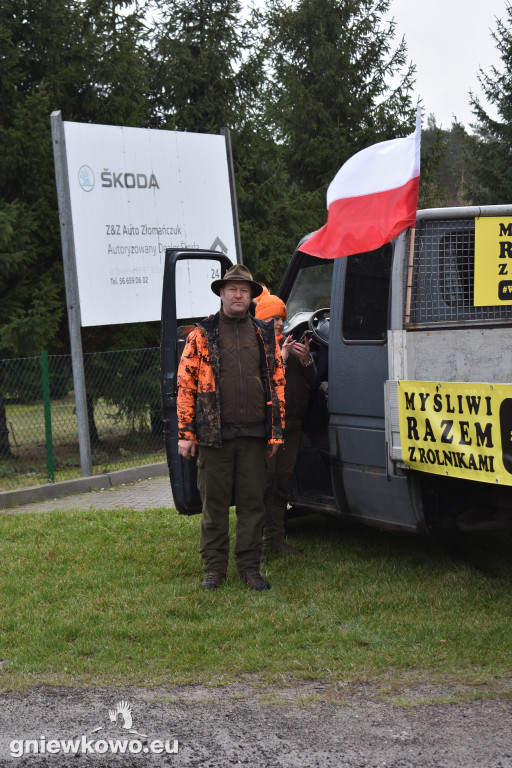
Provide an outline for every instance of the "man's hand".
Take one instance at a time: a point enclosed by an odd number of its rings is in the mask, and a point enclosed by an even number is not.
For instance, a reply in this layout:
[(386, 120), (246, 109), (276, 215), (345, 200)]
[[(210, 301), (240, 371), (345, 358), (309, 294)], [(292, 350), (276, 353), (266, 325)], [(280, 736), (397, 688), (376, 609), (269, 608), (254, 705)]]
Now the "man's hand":
[(274, 456), (279, 448), (281, 444), (276, 443), (272, 443), (267, 446), (267, 457), (270, 458)]
[(190, 459), (191, 457), (195, 456), (196, 450), (196, 445), (194, 440), (178, 440), (178, 451), (179, 455), (186, 459)]

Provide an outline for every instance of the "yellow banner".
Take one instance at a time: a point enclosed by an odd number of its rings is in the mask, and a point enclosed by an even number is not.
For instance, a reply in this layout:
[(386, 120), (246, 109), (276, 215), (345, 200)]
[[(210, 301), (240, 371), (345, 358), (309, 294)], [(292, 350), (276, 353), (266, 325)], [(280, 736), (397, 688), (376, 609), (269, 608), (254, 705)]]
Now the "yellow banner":
[(482, 217), (475, 220), (475, 253), (474, 276), (474, 306), (485, 306), (508, 305), (512, 304), (512, 217)]
[(502, 384), (406, 381), (398, 381), (398, 401), (402, 456), (403, 460), (408, 467), (421, 471), (486, 482), (512, 485), (512, 385)]

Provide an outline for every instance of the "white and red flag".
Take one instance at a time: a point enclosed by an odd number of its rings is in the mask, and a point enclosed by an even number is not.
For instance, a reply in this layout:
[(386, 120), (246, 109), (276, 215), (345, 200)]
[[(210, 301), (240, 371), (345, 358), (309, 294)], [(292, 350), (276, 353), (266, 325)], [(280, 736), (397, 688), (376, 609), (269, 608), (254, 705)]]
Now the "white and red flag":
[(415, 132), (405, 138), (390, 140), (373, 145), (355, 154), (342, 166), (329, 186), (327, 192), (328, 222), (300, 246), (299, 250), (320, 258), (336, 258), (374, 250), (388, 242), (409, 226), (415, 225), (418, 196), (420, 166), (421, 110), (418, 106)]

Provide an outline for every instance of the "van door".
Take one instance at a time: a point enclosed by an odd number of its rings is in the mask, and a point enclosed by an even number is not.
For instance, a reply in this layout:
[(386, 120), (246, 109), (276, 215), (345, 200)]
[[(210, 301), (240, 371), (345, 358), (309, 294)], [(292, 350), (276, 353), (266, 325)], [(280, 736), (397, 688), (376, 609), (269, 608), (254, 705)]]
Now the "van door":
[[(371, 498), (379, 495), (377, 489), (382, 478), (386, 481), (386, 460), (384, 402), (384, 386), (388, 370), (387, 337), (391, 270), (393, 247), (389, 244), (373, 252), (358, 254), (337, 260), (333, 285), (333, 302), (329, 351), (329, 406), (333, 447), (333, 481), (339, 493), (342, 488), (349, 506), (344, 511), (362, 518), (374, 517), (375, 512), (371, 508)], [(385, 514), (385, 506), (379, 498), (376, 507)]]
[(210, 287), (213, 280), (222, 278), (233, 262), (221, 252), (192, 249), (177, 250), (166, 249), (162, 298), (160, 359), (161, 363), (161, 395), (165, 445), (174, 505), (180, 514), (191, 515), (201, 513), (201, 503), (197, 485), (196, 457), (186, 461), (178, 453), (177, 392), (177, 370), (187, 337), (195, 322), (217, 311), (220, 306), (219, 300)]
[(331, 465), (328, 436), (329, 413), (327, 404), (328, 392), (328, 368), (331, 296), (333, 277), (333, 261), (314, 257), (296, 250), (277, 294), (286, 302), (288, 315), (284, 331), (285, 336), (289, 334), (298, 340), (306, 329), (313, 333), (310, 349), (316, 365), (317, 373), (316, 380), (311, 390), (309, 409), (302, 423), (301, 443), (294, 472), (290, 502), (294, 510), (301, 512), (320, 512), (338, 515), (339, 509), (332, 489), (331, 476)]
[(385, 408), (385, 383), (389, 376), (389, 354), (388, 345), (393, 289), (402, 297), (402, 270), (403, 262), (395, 240), (371, 252), (358, 254), (337, 260), (334, 271), (329, 366), (329, 403), (330, 419), (329, 434), (331, 449), (333, 483), (337, 497), (343, 497), (346, 505), (342, 512), (352, 518), (383, 528), (417, 531), (424, 529), (421, 511), (405, 475), (390, 476), (388, 472)]

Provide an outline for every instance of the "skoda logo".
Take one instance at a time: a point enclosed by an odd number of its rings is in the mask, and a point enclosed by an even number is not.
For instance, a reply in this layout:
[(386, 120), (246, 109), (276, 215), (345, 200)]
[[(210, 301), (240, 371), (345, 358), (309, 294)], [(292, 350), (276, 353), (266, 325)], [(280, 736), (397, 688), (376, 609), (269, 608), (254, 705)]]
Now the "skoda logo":
[(95, 180), (93, 171), (89, 166), (85, 165), (80, 167), (78, 174), (79, 183), (82, 189), (87, 192), (91, 191), (94, 187)]

